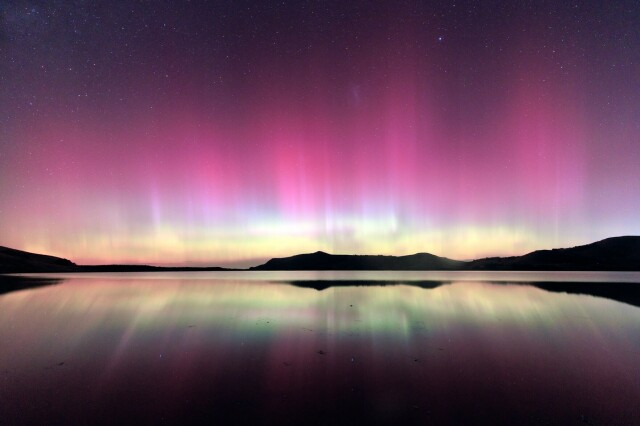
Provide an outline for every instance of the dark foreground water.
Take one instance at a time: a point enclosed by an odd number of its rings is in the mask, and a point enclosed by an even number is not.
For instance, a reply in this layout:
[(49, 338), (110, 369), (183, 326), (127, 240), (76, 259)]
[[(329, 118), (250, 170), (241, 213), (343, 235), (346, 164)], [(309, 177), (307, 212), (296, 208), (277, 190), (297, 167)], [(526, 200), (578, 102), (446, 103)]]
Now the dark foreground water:
[(553, 424), (640, 425), (640, 273), (319, 273), (183, 273), (48, 275), (0, 278), (0, 424), (174, 424), (195, 423), (218, 424)]

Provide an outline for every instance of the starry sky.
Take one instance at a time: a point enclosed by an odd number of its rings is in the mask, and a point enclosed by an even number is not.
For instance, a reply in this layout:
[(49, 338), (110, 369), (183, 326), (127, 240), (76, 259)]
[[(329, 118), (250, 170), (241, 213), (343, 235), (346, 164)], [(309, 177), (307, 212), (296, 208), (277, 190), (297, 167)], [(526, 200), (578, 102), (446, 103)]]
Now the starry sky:
[(334, 253), (406, 254), (424, 251), (459, 259), (518, 254), (541, 248), (574, 246), (617, 235), (640, 234), (640, 6), (637, 1), (241, 1), (8, 1), (0, 3), (0, 245), (65, 257), (79, 263), (146, 263), (162, 265), (253, 265), (271, 257), (321, 250)]

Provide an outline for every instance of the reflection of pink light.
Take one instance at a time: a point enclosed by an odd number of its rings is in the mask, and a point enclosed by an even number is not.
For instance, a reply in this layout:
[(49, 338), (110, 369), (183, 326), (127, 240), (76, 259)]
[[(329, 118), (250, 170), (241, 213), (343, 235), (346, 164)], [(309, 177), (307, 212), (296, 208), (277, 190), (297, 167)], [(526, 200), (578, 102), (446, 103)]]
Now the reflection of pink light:
[[(45, 414), (129, 416), (138, 409), (147, 416), (184, 420), (194, 405), (208, 408), (230, 395), (234, 401), (256, 398), (246, 409), (255, 410), (263, 421), (273, 415), (308, 417), (309, 407), (342, 419), (339, 401), (346, 401), (367, 416), (389, 397), (402, 402), (395, 411), (401, 416), (412, 403), (431, 409), (417, 412), (431, 422), (434, 412), (442, 424), (450, 422), (452, 400), (465, 413), (483, 403), (478, 415), (503, 412), (506, 397), (523, 419), (531, 419), (530, 407), (517, 402), (532, 396), (548, 418), (564, 414), (569, 422), (577, 417), (573, 404), (566, 405), (568, 395), (574, 403), (600, 407), (598, 413), (617, 424), (627, 417), (640, 392), (633, 374), (638, 352), (637, 308), (610, 300), (584, 295), (551, 293), (529, 286), (463, 282), (428, 289), (406, 286), (341, 287), (321, 292), (273, 282), (211, 281), (186, 280), (180, 274), (175, 279), (81, 278), (74, 277), (60, 285), (6, 294), (0, 301), (0, 336), (13, 344), (0, 346), (0, 362), (10, 372), (0, 392), (13, 418), (40, 420)], [(43, 403), (39, 410), (24, 410), (21, 405), (32, 397)], [(63, 376), (65, 385), (55, 392), (49, 391)], [(48, 409), (73, 401), (65, 411)], [(611, 389), (616, 389), (616, 398), (606, 397)], [(585, 376), (595, 386), (584, 387)], [(45, 307), (48, 315), (38, 315)]]

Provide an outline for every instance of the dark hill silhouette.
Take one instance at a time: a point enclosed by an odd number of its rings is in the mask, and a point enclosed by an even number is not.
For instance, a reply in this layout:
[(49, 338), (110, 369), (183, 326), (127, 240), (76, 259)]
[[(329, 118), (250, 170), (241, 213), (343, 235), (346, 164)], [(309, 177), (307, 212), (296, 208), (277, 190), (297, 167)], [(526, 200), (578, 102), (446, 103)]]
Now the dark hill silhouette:
[[(282, 258), (273, 258), (264, 264), (250, 268), (250, 270), (266, 271), (275, 270), (406, 270), (504, 270), (515, 271), (520, 270), (543, 271), (640, 271), (640, 236), (625, 236), (610, 238), (586, 245), (569, 248), (535, 251), (522, 256), (485, 258), (467, 262), (454, 260), (427, 253), (420, 253), (406, 256), (342, 255), (333, 255), (320, 251), (315, 253), (303, 254)], [(196, 271), (216, 271), (235, 270), (216, 267), (161, 267), (145, 265), (78, 265), (66, 259), (0, 247), (0, 273), (59, 272), (133, 272)]]
[(218, 267), (163, 267), (144, 265), (78, 265), (66, 259), (53, 256), (32, 253), (0, 246), (0, 274), (17, 273), (35, 273), (46, 272), (50, 273), (71, 272), (157, 272), (176, 271), (217, 271), (232, 270)]
[(507, 270), (568, 271), (572, 270), (597, 271), (640, 271), (640, 236), (624, 236), (610, 238), (586, 245), (569, 248), (535, 251), (522, 256), (486, 258), (467, 262), (454, 260), (425, 253), (399, 257), (391, 256), (333, 255), (322, 252), (304, 254), (283, 258), (274, 258), (262, 265), (251, 268), (253, 270)]
[(535, 251), (522, 256), (506, 257), (502, 258), (498, 257), (475, 260), (468, 263), (467, 268), (473, 270), (531, 270), (568, 271), (572, 270), (595, 271), (640, 271), (640, 237), (636, 236), (611, 237), (591, 244), (567, 248)]
[(420, 253), (406, 256), (358, 255), (333, 255), (319, 251), (314, 253), (297, 255), (289, 257), (272, 259), (262, 265), (250, 268), (252, 270), (260, 270), (264, 271), (271, 270), (455, 270), (464, 268), (465, 262), (453, 260), (426, 253)]
[(32, 253), (0, 246), (0, 273), (45, 272), (72, 272), (77, 270), (78, 266), (69, 260), (57, 257)]

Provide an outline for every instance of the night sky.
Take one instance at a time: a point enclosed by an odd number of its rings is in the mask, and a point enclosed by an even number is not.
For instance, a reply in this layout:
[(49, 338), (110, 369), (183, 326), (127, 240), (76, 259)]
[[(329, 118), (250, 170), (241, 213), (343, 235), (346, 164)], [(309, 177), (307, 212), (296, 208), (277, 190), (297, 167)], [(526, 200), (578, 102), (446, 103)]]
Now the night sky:
[(617, 235), (640, 234), (640, 4), (636, 1), (444, 1), (218, 1), (132, 2), (47, 0), (43, 1), (2, 1), (0, 10), (0, 245), (66, 257), (78, 263), (140, 263), (186, 265), (248, 265), (270, 257), (322, 250), (334, 253), (406, 254), (424, 251), (459, 259), (524, 253), (539, 248), (574, 246)]

